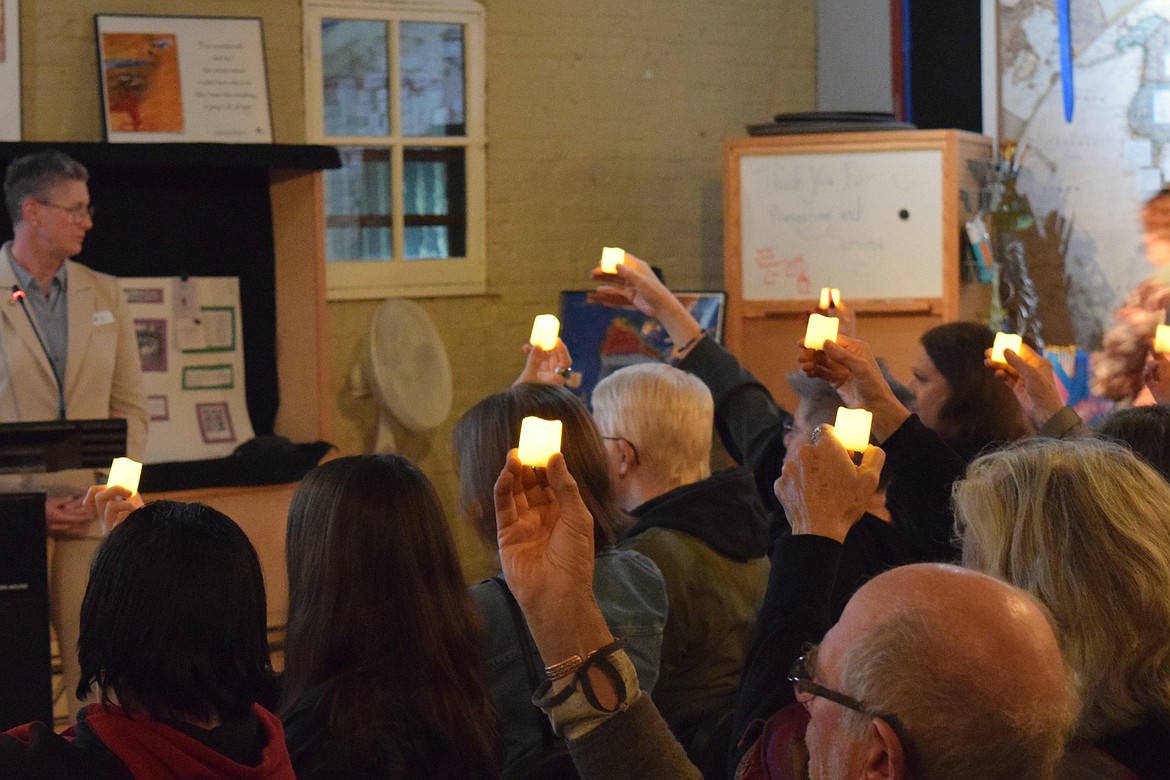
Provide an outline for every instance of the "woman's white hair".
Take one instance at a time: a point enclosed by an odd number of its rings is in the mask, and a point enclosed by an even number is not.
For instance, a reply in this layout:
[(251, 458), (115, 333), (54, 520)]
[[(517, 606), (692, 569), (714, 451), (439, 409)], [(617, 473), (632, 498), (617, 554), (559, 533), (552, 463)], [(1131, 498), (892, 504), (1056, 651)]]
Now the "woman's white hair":
[(691, 374), (661, 363), (644, 363), (625, 367), (604, 378), (596, 385), (591, 398), (594, 417), (604, 435), (623, 437), (635, 447), (640, 465), (658, 476), (680, 484), (691, 484), (709, 476), (713, 421), (713, 398), (704, 383)]

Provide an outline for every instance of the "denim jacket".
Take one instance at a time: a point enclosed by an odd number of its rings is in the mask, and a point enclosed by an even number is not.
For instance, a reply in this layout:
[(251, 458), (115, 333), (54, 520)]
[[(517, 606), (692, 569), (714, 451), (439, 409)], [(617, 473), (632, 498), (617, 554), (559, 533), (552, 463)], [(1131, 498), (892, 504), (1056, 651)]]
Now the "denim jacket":
[[(594, 593), (611, 632), (626, 642), (626, 652), (637, 670), (640, 688), (651, 692), (657, 679), (662, 638), (667, 612), (667, 597), (663, 577), (655, 564), (641, 553), (609, 547), (598, 551), (595, 557)], [(507, 598), (495, 582), (486, 580), (470, 588), (486, 625), (484, 642), (492, 699), (499, 715), (505, 746), (505, 766), (510, 765), (541, 744), (541, 719), (548, 719), (532, 702), (532, 693)], [(529, 642), (539, 668), (544, 665), (534, 644)]]

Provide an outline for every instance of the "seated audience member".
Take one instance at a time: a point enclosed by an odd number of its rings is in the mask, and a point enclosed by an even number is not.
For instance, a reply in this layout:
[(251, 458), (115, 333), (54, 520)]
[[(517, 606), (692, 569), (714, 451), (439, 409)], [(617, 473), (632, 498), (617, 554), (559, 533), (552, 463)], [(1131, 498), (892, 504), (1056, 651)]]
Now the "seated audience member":
[[(726, 449), (736, 461), (753, 473), (760, 496), (777, 517), (772, 526), (773, 540), (788, 528), (772, 488), (781, 473), (790, 440), (799, 445), (796, 428), (813, 429), (776, 404), (769, 391), (730, 354), (707, 335), (682, 302), (665, 287), (645, 262), (628, 254), (614, 276), (595, 271), (593, 277), (602, 283), (594, 294), (599, 302), (617, 305), (632, 305), (661, 323), (675, 344), (680, 368), (699, 377), (709, 388), (714, 399), (716, 428)], [(916, 502), (904, 502), (894, 527), (869, 517), (857, 526), (847, 543), (842, 597), (836, 600), (838, 610), (861, 579), (894, 565), (911, 561), (956, 559), (958, 554), (951, 542), (952, 519), (948, 492), (939, 491)], [(874, 434), (880, 438), (891, 435), (911, 416), (874, 361), (877, 381), (868, 380), (874, 391), (866, 396), (867, 404), (881, 402), (889, 412), (884, 415), (875, 409)], [(964, 463), (935, 435), (938, 452), (931, 457), (924, 479), (930, 484), (961, 474)], [(921, 464), (913, 463), (904, 467), (905, 494), (916, 497), (918, 474), (923, 471)], [(910, 424), (913, 439), (922, 427), (916, 416)], [(832, 386), (839, 389), (847, 376), (834, 376)], [(833, 314), (849, 314), (845, 308), (828, 310)], [(902, 547), (906, 555), (895, 552)], [(838, 339), (853, 342), (843, 335)]]
[(910, 389), (914, 397), (914, 410), (927, 428), (936, 431), (964, 461), (968, 462), (986, 449), (1032, 435), (1033, 428), (1017, 402), (1013, 403), (1012, 394), (996, 376), (995, 371), (985, 364), (985, 352), (993, 346), (995, 335), (985, 324), (971, 322), (952, 322), (934, 327), (923, 334), (913, 363)]
[[(793, 534), (785, 538), (773, 564), (760, 625), (764, 640), (753, 655), (740, 697), (774, 696), (772, 708), (799, 702), (808, 710), (809, 771), (812, 778), (1052, 778), (1078, 707), (1044, 609), (1028, 594), (985, 575), (945, 565), (920, 564), (898, 568), (870, 580), (851, 600), (840, 621), (826, 633), (832, 564), (846, 534), (874, 490), (882, 462), (881, 450), (869, 448), (858, 468), (831, 435), (824, 434), (787, 464), (776, 491), (793, 521)], [(554, 455), (544, 475), (550, 489), (543, 489), (511, 453), (495, 488), (501, 560), (551, 676), (539, 699), (568, 743), (582, 778), (698, 777), (650, 701), (639, 693), (635, 672), (590, 597), (590, 515), (560, 457)], [(743, 767), (747, 777), (775, 776), (767, 767), (777, 756), (751, 754)], [(801, 656), (802, 644), (823, 638), (819, 646)], [(775, 709), (748, 708), (757, 717), (769, 717)]]
[[(574, 474), (591, 514), (595, 556), (593, 592), (613, 633), (624, 639), (643, 686), (652, 691), (657, 679), (662, 638), (667, 612), (667, 597), (662, 575), (650, 559), (632, 550), (620, 550), (613, 545), (630, 521), (615, 500), (604, 443), (583, 403), (565, 389), (547, 384), (522, 383), (480, 401), (463, 415), (453, 430), (452, 444), (460, 480), (462, 512), (485, 543), (496, 546), (493, 490), (499, 467), (509, 450), (517, 446), (522, 419), (529, 415), (563, 422), (562, 451), (569, 470)], [(536, 652), (523, 625), (517, 626), (506, 576), (481, 582), (470, 590), (486, 622), (485, 653), (493, 703), (502, 721), (506, 772), (544, 745), (545, 718), (532, 704), (532, 689), (524, 660), (526, 648), (535, 659)]]
[[(846, 602), (862, 584), (877, 574), (896, 566), (917, 562), (899, 523), (887, 505), (886, 495), (891, 469), (883, 468), (878, 485), (863, 514), (848, 532), (837, 568), (837, 584), (833, 598), (833, 618), (838, 618)], [(798, 401), (792, 421), (785, 435), (786, 461), (793, 458), (801, 445), (807, 443), (810, 435), (822, 424), (832, 424), (842, 403), (839, 395), (828, 382), (794, 371), (787, 376), (788, 384), (797, 395)], [(908, 389), (886, 376), (896, 399), (905, 404), (912, 401)]]
[(1170, 408), (1159, 404), (1122, 409), (1112, 412), (1096, 423), (1093, 429), (1096, 436), (1121, 443), (1170, 481)]
[(1170, 189), (1165, 187), (1144, 203), (1141, 214), (1145, 252), (1153, 272), (1129, 292), (1102, 337), (1102, 349), (1091, 356), (1092, 373), (1091, 389), (1094, 394), (1120, 403), (1124, 406), (1149, 404), (1149, 397), (1143, 390), (1143, 379), (1148, 387), (1148, 377), (1143, 376), (1143, 365), (1148, 366), (1147, 355), (1154, 340), (1157, 325), (1164, 321), (1166, 310), (1170, 302)]
[(496, 776), (499, 763), (497, 719), (490, 701), (481, 648), (482, 624), (467, 589), (442, 506), (429, 480), (410, 461), (395, 455), (364, 455), (330, 460), (311, 471), (299, 485), (289, 509), (287, 539), (289, 610), (282, 691), (285, 738), (299, 778), (476, 778)]
[(1170, 502), (1170, 486), (1161, 475), (1118, 444), (1087, 438), (1068, 441), (1038, 440), (975, 460), (955, 490), (956, 524), (962, 535), (964, 563), (1027, 590), (1039, 599), (1053, 615), (1066, 659), (1081, 681), (1084, 703), (1077, 733), (1142, 778), (1165, 777), (1170, 763), (1170, 590), (1170, 527), (1165, 514)]
[[(659, 321), (675, 346), (674, 353), (679, 368), (695, 375), (707, 386), (713, 398), (716, 429), (725, 448), (734, 460), (754, 475), (759, 495), (769, 510), (780, 510), (771, 486), (781, 471), (785, 455), (784, 438), (793, 420), (792, 414), (778, 405), (764, 386), (740, 364), (733, 355), (708, 337), (687, 308), (659, 279), (647, 263), (627, 253), (616, 274), (606, 274), (594, 269), (593, 278), (600, 283), (593, 295), (594, 300), (608, 305), (633, 306)], [(773, 531), (778, 533), (784, 524), (779, 522)]]
[(732, 707), (767, 580), (767, 516), (749, 471), (733, 469), (710, 475), (713, 405), (710, 393), (698, 378), (665, 364), (647, 363), (622, 368), (600, 381), (592, 393), (593, 414), (606, 446), (617, 501), (635, 520), (618, 546), (643, 553), (657, 565), (665, 578), (669, 609), (663, 636), (660, 674), (652, 693), (656, 706), (697, 765), (713, 767), (713, 774), (723, 773)]
[[(887, 494), (887, 502), (895, 514), (917, 560), (954, 560), (959, 556), (953, 537), (953, 518), (950, 496), (952, 484), (962, 477), (966, 462), (955, 452), (938, 432), (929, 428), (898, 399), (867, 345), (862, 341), (839, 334), (837, 342), (826, 342), (822, 351), (802, 350), (799, 361), (805, 374), (828, 380), (848, 407), (868, 409), (873, 415), (871, 434), (887, 454), (886, 467), (893, 475)], [(1008, 399), (1019, 411), (1014, 399)]]
[(99, 702), (81, 709), (75, 726), (56, 736), (49, 724), (31, 724), (0, 735), (0, 777), (192, 778), (294, 778), (279, 720), (258, 703), (272, 701), (275, 689), (269, 661), (265, 589), (257, 555), (242, 530), (227, 517), (203, 505), (157, 501), (130, 513), (102, 542), (94, 559), (81, 610), (79, 654), (83, 678), (76, 694), (83, 699), (93, 689)]

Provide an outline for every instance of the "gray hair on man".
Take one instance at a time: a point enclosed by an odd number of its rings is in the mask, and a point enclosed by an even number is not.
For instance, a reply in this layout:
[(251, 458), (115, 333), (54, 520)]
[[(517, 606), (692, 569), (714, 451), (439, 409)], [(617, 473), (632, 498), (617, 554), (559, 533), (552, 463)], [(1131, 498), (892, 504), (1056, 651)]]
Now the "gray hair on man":
[(86, 167), (56, 149), (22, 156), (12, 161), (7, 168), (4, 182), (5, 202), (13, 227), (22, 221), (22, 205), (26, 199), (46, 199), (54, 187), (64, 181), (73, 180), (88, 182), (89, 176)]

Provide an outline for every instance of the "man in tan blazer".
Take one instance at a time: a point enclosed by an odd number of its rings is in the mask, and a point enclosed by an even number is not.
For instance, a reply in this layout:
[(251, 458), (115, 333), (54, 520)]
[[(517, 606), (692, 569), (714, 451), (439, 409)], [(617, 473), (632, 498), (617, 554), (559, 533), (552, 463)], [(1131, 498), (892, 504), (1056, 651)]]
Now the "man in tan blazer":
[[(33, 421), (59, 419), (126, 418), (128, 426), (127, 456), (140, 460), (145, 450), (148, 419), (144, 404), (135, 331), (115, 279), (68, 259), (80, 252), (85, 235), (93, 224), (86, 169), (61, 152), (51, 151), (21, 157), (10, 164), (4, 182), (5, 200), (14, 228), (14, 238), (0, 249), (0, 422)], [(76, 655), (79, 615), (91, 558), (99, 540), (99, 528), (92, 508), (83, 506), (80, 498), (97, 477), (91, 470), (79, 470), (1, 479), (0, 489), (46, 492), (46, 523), (50, 541), (50, 598), (53, 624), (57, 632), (71, 716), (80, 707), (74, 692), (81, 677)]]

